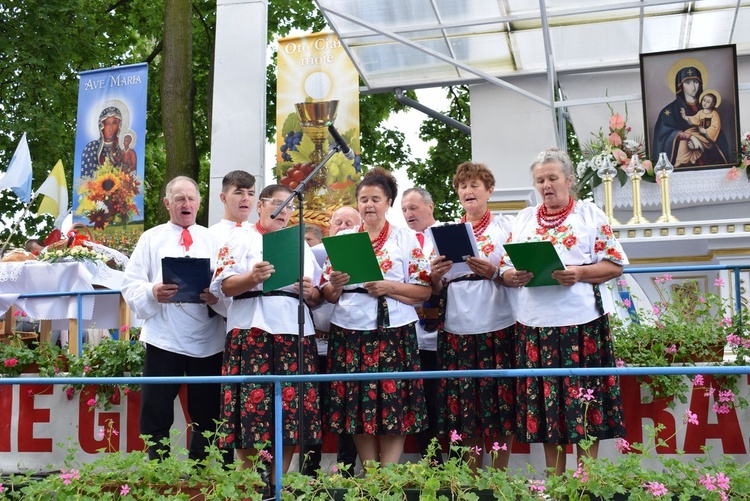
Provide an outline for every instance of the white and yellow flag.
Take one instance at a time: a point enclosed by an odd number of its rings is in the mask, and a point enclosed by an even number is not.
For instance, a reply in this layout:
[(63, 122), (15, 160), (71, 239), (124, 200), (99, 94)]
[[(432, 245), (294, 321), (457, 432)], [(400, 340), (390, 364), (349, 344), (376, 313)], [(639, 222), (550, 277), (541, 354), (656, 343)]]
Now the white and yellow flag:
[(68, 206), (69, 196), (62, 161), (58, 159), (58, 162), (50, 172), (49, 176), (37, 191), (37, 195), (44, 195), (37, 211), (37, 214), (48, 213), (56, 218), (55, 225), (59, 229), (63, 220), (68, 213)]

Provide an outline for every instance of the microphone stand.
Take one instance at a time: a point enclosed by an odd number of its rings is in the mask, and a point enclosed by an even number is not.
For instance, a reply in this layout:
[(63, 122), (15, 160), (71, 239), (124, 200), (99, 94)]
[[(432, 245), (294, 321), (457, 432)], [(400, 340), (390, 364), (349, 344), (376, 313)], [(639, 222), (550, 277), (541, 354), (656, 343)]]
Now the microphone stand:
[[(298, 375), (304, 375), (304, 346), (305, 306), (302, 287), (304, 274), (305, 252), (305, 226), (303, 217), (304, 211), (304, 190), (307, 184), (334, 155), (341, 151), (339, 145), (335, 142), (327, 155), (296, 188), (295, 187), (285, 200), (271, 215), (271, 219), (275, 219), (278, 215), (295, 197), (298, 202), (299, 238), (298, 269), (299, 296), (298, 307)], [(298, 401), (298, 439), (299, 454), (298, 469), (302, 473), (304, 461), (304, 382), (299, 382), (297, 387)], [(280, 477), (277, 471), (277, 485)], [(277, 459), (277, 465), (281, 465), (281, 461)]]

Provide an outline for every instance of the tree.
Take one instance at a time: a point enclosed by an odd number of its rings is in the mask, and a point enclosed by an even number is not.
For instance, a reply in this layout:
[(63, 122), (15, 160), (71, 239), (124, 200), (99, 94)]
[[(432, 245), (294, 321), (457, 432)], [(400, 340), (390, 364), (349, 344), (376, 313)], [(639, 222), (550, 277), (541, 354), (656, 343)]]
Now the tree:
[[(184, 175), (197, 180), (200, 168), (195, 140), (195, 132), (193, 128), (195, 88), (192, 71), (192, 52), (191, 5), (181, 0), (167, 0), (165, 4), (163, 49), (160, 90), (162, 117), (168, 117), (168, 121), (163, 123), (166, 152), (166, 178), (171, 179), (179, 175)], [(166, 211), (165, 206), (159, 205), (163, 215)]]
[[(430, 118), (424, 122), (420, 128), (420, 138), (426, 141), (436, 140), (436, 144), (428, 149), (428, 159), (415, 161), (407, 169), (408, 176), (416, 186), (423, 186), (431, 193), (435, 202), (435, 218), (441, 221), (453, 221), (460, 213), (460, 204), (452, 185), (452, 179), (457, 166), (462, 162), (471, 160), (471, 136), (464, 133), (437, 120)], [(449, 105), (446, 115), (460, 122), (470, 125), (469, 90), (467, 86), (453, 86), (446, 88)]]
[[(165, 214), (158, 214), (165, 181), (174, 175), (183, 174), (197, 177), (204, 198), (208, 187), (212, 88), (216, 9), (216, 0), (168, 0), (163, 3), (146, 0), (81, 0), (74, 2), (43, 2), (28, 0), (7, 0), (0, 5), (0, 98), (0, 170), (6, 167), (22, 132), (28, 132), (30, 150), (34, 161), (34, 188), (40, 185), (58, 158), (63, 160), (69, 187), (72, 183), (79, 71), (143, 62), (149, 63), (149, 82), (146, 148), (146, 170), (144, 182), (145, 226), (151, 227), (165, 220)], [(360, 96), (362, 163), (392, 167), (415, 165), (402, 133), (385, 128), (382, 124), (391, 114), (404, 109), (390, 93)], [(312, 0), (276, 0), (268, 4), (268, 47), (274, 47), (276, 38), (287, 36), (293, 28), (307, 33), (326, 30), (326, 22)], [(276, 58), (274, 53), (267, 68), (267, 140), (275, 141)], [(423, 185), (432, 188), (434, 177), (430, 174)], [(206, 213), (201, 213), (198, 220), (206, 222)]]

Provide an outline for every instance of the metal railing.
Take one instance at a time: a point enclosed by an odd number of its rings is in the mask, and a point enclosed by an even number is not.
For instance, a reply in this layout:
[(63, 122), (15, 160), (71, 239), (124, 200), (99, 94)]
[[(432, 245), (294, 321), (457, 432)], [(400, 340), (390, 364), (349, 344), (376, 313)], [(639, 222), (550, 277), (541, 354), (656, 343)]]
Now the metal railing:
[[(544, 369), (466, 370), (419, 372), (365, 373), (304, 375), (218, 376), (128, 377), (65, 377), (43, 378), (34, 377), (0, 378), (0, 385), (31, 384), (81, 384), (85, 385), (102, 384), (171, 384), (262, 383), (274, 385), (274, 440), (273, 447), (275, 460), (276, 488), (276, 499), (280, 499), (283, 483), (282, 460), (283, 455), (282, 424), (282, 384), (289, 383), (348, 381), (370, 381), (390, 379), (415, 379), (524, 377), (567, 376), (605, 376), (609, 375), (626, 376), (687, 375), (707, 374), (730, 375), (750, 374), (750, 366), (733, 366), (669, 367), (627, 367)], [(679, 266), (644, 268), (625, 268), (625, 274), (649, 273), (676, 273), (681, 272), (733, 270), (735, 310), (741, 316), (743, 311), (741, 298), (740, 271), (750, 269), (750, 265), (705, 265), (701, 266)], [(93, 294), (118, 294), (119, 291), (97, 291), (27, 294), (20, 297), (46, 297), (76, 295), (78, 300), (78, 334), (81, 347), (83, 333), (82, 322), (82, 296)]]

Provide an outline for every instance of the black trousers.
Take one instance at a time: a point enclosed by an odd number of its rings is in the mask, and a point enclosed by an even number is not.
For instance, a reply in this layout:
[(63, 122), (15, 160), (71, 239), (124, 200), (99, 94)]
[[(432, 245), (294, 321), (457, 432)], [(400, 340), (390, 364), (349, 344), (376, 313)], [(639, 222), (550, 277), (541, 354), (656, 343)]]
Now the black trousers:
[[(357, 455), (356, 446), (352, 435), (346, 434), (337, 434), (337, 463), (342, 463), (347, 468), (346, 473), (342, 472), (342, 474), (353, 474), (356, 465)], [(322, 444), (305, 446), (305, 456), (303, 468), (304, 473), (311, 476), (315, 476), (317, 471), (320, 467), (322, 455)], [(319, 389), (322, 405), (328, 402), (328, 393), (330, 390), (330, 383), (321, 383)], [(323, 374), (327, 373), (327, 356), (323, 355), (318, 355), (318, 374)]]
[[(140, 417), (140, 434), (150, 436), (155, 445), (148, 448), (149, 459), (157, 459), (170, 453), (169, 445), (161, 443), (163, 439), (169, 440), (170, 432), (174, 419), (174, 401), (180, 389), (181, 384), (143, 384)], [(189, 420), (192, 424), (189, 448), (189, 459), (204, 459), (209, 441), (202, 434), (206, 431), (215, 432), (220, 413), (220, 384), (192, 384), (187, 386), (187, 405)], [(223, 352), (204, 358), (200, 358), (177, 354), (147, 344), (143, 377), (172, 376), (208, 376), (221, 375)]]
[[(426, 457), (428, 447), (432, 440), (436, 435), (438, 415), (437, 402), (439, 379), (431, 379), (425, 378), (423, 381), (424, 386), (428, 420), (428, 428), (415, 434), (415, 437), (421, 456)], [(419, 349), (421, 367), (422, 371), (435, 371), (437, 368), (437, 352)], [(436, 457), (433, 459), (439, 464), (443, 464), (440, 447), (438, 448)]]

